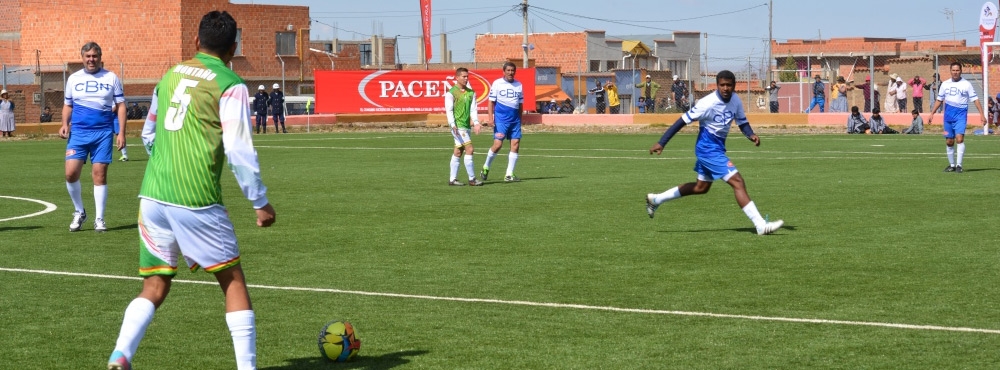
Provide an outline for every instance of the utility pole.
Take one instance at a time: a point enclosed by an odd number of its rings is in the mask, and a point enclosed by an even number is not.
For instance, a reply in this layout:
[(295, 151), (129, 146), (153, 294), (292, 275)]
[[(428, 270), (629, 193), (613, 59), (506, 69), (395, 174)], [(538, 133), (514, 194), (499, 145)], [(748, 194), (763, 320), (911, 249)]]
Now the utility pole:
[(767, 85), (767, 79), (775, 79), (771, 75), (770, 67), (772, 60), (773, 28), (773, 0), (769, 0), (769, 37), (767, 50), (767, 62), (765, 65), (766, 71), (768, 78), (764, 79), (764, 84)]
[(953, 40), (956, 40), (955, 28), (954, 23), (954, 18), (955, 10), (953, 10), (949, 8), (945, 8), (940, 12), (943, 13), (950, 21), (951, 19), (952, 26)]
[(523, 38), (523, 63), (522, 67), (526, 69), (529, 65), (528, 59), (529, 61), (528, 26), (528, 0), (523, 0), (522, 6), (523, 22), (523, 29), (524, 33)]
[(40, 97), (39, 106), (43, 108), (45, 104), (44, 85), (44, 75), (42, 72), (40, 62), (40, 55), (41, 51), (36, 48), (36, 67), (39, 78), (39, 91)]

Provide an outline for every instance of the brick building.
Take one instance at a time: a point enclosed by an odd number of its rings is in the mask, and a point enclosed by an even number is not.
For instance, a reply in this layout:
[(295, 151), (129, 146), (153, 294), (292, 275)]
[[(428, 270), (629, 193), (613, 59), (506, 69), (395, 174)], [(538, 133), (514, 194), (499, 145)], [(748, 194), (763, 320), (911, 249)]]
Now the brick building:
[(370, 39), (364, 40), (312, 40), (309, 47), (321, 51), (312, 56), (326, 61), (326, 66), (316, 69), (343, 70), (354, 70), (373, 69), (377, 70), (388, 69), (401, 69), (397, 64), (397, 45), (398, 39), (374, 36)]
[[(154, 85), (170, 65), (192, 57), (196, 51), (194, 41), (201, 16), (212, 10), (224, 10), (233, 15), (239, 26), (237, 56), (231, 61), (231, 68), (246, 80), (253, 91), (257, 84), (269, 85), (284, 82), (286, 94), (297, 95), (302, 90), (311, 91), (313, 68), (326, 69), (330, 65), (326, 55), (309, 51), (310, 24), (309, 7), (242, 4), (232, 4), (227, 0), (106, 0), (98, 2), (80, 0), (0, 0), (0, 56), (4, 65), (30, 67), (31, 83), (8, 86), (18, 107), (17, 123), (36, 122), (42, 106), (60, 107), (65, 77), (81, 68), (80, 48), (85, 42), (94, 41), (101, 45), (105, 67), (122, 77), (127, 95), (149, 95)], [(43, 102), (36, 101), (39, 85), (44, 86)], [(35, 66), (40, 66), (42, 77), (38, 77)], [(53, 109), (57, 122), (60, 109)]]

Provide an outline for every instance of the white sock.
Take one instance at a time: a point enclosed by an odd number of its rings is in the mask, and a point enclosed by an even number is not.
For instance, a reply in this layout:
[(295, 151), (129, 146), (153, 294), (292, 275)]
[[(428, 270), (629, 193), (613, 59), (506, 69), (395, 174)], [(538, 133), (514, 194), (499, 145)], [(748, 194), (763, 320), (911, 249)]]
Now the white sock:
[(469, 154), (464, 155), (464, 164), (470, 181), (475, 179), (476, 177), (474, 165), (473, 155)]
[(127, 153), (127, 148), (122, 148), (121, 151), (123, 157), (127, 157), (128, 156)]
[(251, 370), (256, 369), (256, 336), (254, 311), (250, 310), (239, 311), (226, 313), (226, 321), (232, 336), (238, 370)]
[(73, 183), (66, 182), (66, 186), (70, 196), (76, 212), (84, 212), (84, 207), (82, 197), (82, 190), (81, 185), (79, 180)]
[(759, 228), (763, 226), (765, 222), (758, 210), (754, 202), (752, 201), (742, 208), (745, 213), (749, 219), (753, 222), (755, 226)]
[(508, 165), (506, 175), (508, 176), (512, 176), (514, 175), (514, 171), (516, 166), (518, 157), (518, 153), (514, 152), (513, 153), (509, 153), (508, 160)]
[(94, 185), (94, 193), (96, 213), (96, 218), (100, 219), (104, 219), (104, 213), (107, 196), (107, 185)]
[(135, 298), (126, 308), (119, 336), (116, 342), (115, 351), (121, 351), (130, 362), (132, 360), (139, 344), (143, 337), (148, 326), (153, 319), (156, 308), (152, 302), (144, 298)]
[(682, 197), (679, 191), (679, 187), (674, 187), (662, 193), (655, 194), (653, 198), (653, 204), (658, 205), (671, 200), (676, 199)]
[(958, 143), (957, 146), (957, 160), (956, 164), (959, 166), (963, 165), (962, 164), (965, 151), (965, 146), (964, 142), (962, 143)]
[(487, 157), (485, 163), (485, 167), (489, 168), (491, 165), (496, 156), (496, 153), (492, 151), (492, 149), (488, 151)]
[(947, 146), (947, 151), (946, 149), (948, 159), (950, 166), (955, 166), (955, 148), (952, 146)]
[(449, 181), (456, 180), (460, 161), (458, 156), (457, 157), (453, 155), (451, 157), (450, 166), (450, 170)]

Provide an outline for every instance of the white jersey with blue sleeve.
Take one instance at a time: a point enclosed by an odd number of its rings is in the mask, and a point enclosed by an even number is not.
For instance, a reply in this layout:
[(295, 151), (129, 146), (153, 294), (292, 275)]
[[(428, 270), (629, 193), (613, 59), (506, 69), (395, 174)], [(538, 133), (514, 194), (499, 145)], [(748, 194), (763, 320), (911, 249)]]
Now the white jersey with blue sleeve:
[(694, 121), (699, 121), (699, 133), (695, 149), (696, 155), (703, 156), (726, 153), (725, 142), (734, 119), (738, 125), (749, 124), (738, 95), (733, 94), (728, 103), (723, 101), (717, 91), (698, 100), (692, 108), (682, 116), (683, 121), (689, 124)]
[(967, 80), (963, 78), (958, 81), (948, 79), (942, 83), (938, 92), (937, 100), (943, 102), (944, 106), (944, 118), (945, 122), (951, 122), (964, 121), (968, 113), (968, 109), (969, 103), (979, 99), (971, 83)]
[(122, 81), (112, 72), (102, 68), (97, 73), (88, 73), (84, 68), (68, 76), (64, 96), (64, 104), (72, 107), (73, 111), (70, 120), (71, 130), (111, 130), (115, 117), (114, 108), (117, 103), (125, 102)]
[(519, 110), (524, 101), (522, 84), (518, 81), (508, 82), (503, 77), (494, 81), (491, 86), (489, 93), (489, 100), (494, 103), (494, 123), (508, 124), (509, 123), (520, 123), (520, 117)]

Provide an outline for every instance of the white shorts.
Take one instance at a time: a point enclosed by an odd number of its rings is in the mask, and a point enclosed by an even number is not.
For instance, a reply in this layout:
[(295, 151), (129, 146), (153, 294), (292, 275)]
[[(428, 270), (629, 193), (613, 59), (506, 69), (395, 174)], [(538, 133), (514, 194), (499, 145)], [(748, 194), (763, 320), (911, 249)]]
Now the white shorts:
[(233, 227), (225, 207), (221, 205), (200, 209), (189, 209), (165, 204), (143, 198), (140, 202), (140, 210), (138, 222), (140, 238), (140, 276), (161, 275), (176, 275), (179, 255), (183, 256), (191, 271), (195, 271), (200, 267), (211, 274), (239, 264), (240, 256)]
[(457, 128), (458, 134), (456, 135), (454, 131), (451, 131), (453, 137), (455, 142), (455, 148), (460, 148), (470, 144), (472, 142), (469, 129)]

